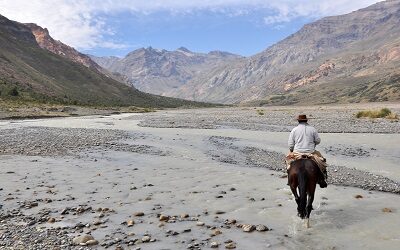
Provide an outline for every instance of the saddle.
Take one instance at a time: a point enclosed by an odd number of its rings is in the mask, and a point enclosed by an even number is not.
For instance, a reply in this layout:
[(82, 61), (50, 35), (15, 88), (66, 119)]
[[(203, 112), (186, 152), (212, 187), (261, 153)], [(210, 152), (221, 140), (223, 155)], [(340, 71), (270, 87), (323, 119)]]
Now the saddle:
[(327, 165), (326, 160), (318, 151), (316, 151), (312, 153), (307, 153), (291, 152), (287, 155), (285, 161), (287, 166), (287, 170), (289, 170), (292, 162), (299, 159), (310, 159), (314, 161), (320, 169), (322, 173), (326, 176), (326, 169)]

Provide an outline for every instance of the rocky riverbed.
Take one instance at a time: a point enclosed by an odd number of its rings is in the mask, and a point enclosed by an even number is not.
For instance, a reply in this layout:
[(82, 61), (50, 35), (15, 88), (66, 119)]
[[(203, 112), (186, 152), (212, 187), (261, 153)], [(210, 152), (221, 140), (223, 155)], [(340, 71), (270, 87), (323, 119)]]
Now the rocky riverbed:
[[(283, 161), (286, 133), (240, 130), (230, 128), (208, 129), (195, 129), (141, 127), (137, 124), (151, 123), (158, 116), (156, 114), (99, 116), (25, 121), (0, 121), (0, 249), (261, 249), (374, 249), (379, 248), (396, 249), (399, 229), (399, 185), (396, 179), (360, 168), (334, 163), (329, 169), (329, 188), (317, 190), (311, 221), (312, 229), (305, 230), (296, 215), (296, 207), (290, 191), (287, 187)], [(345, 140), (340, 143), (327, 141), (325, 145), (325, 152), (332, 161), (336, 158), (367, 160), (381, 153), (388, 159), (385, 147), (374, 142), (353, 147)], [(170, 113), (190, 112), (177, 110), (159, 112), (159, 121)], [(229, 107), (227, 115), (233, 111)]]
[(222, 108), (191, 110), (185, 110), (173, 112), (151, 113), (145, 116), (143, 120), (140, 124), (142, 126), (164, 128), (197, 128), (206, 129), (231, 128), (260, 131), (285, 132), (290, 132), (291, 128), (296, 125), (297, 121), (295, 119), (298, 114), (306, 114), (310, 119), (310, 123), (317, 127), (319, 132), (328, 133), (400, 133), (400, 124), (399, 120), (378, 119), (356, 118), (355, 115), (358, 111), (372, 109), (378, 109), (384, 107), (390, 107), (393, 112), (400, 114), (400, 105), (396, 104), (389, 104), (385, 105), (379, 104), (355, 104), (351, 105), (310, 107), (306, 106), (294, 107), (262, 107)]

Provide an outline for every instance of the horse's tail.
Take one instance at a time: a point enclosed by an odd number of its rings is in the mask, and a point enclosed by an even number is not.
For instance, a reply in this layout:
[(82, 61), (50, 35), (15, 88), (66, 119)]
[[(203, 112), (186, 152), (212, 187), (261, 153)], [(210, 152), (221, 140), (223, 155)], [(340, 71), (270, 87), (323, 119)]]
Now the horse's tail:
[(305, 169), (305, 161), (303, 161), (301, 162), (302, 166), (300, 169), (301, 169), (298, 174), (299, 192), (299, 198), (300, 202), (299, 206), (300, 210), (300, 215), (303, 220), (306, 216), (306, 212), (307, 194), (306, 188), (307, 186), (307, 175)]

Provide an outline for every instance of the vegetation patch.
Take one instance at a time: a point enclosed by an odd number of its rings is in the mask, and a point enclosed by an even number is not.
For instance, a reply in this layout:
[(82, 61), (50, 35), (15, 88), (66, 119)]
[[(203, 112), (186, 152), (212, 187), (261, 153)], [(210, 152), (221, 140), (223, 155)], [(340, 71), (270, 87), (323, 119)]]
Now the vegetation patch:
[(356, 113), (356, 117), (359, 118), (367, 117), (370, 118), (381, 118), (394, 119), (398, 119), (398, 115), (387, 108), (383, 108), (379, 110), (370, 110), (360, 111)]
[(256, 111), (258, 115), (264, 115), (265, 114), (263, 109), (257, 109)]

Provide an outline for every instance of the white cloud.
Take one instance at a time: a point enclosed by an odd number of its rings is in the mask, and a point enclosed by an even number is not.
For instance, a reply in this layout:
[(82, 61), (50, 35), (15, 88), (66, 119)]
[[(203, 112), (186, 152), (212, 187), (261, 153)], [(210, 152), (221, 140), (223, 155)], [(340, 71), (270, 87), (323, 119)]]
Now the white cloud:
[(264, 21), (267, 25), (280, 25), (299, 17), (319, 17), (346, 13), (369, 5), (379, 1), (377, 0), (270, 0), (164, 0), (34, 0), (30, 1), (24, 0), (0, 0), (0, 14), (20, 22), (33, 22), (48, 29), (54, 38), (79, 49), (87, 49), (99, 47), (110, 48), (124, 48), (128, 45), (114, 41), (107, 40), (106, 36), (112, 36), (113, 31), (100, 16), (118, 13), (124, 11), (129, 11), (135, 13), (147, 14), (159, 11), (169, 11), (175, 13), (183, 12), (190, 13), (200, 10), (211, 10), (231, 17), (239, 15), (249, 15), (252, 10), (265, 10), (266, 14)]
[(269, 1), (270, 5), (269, 8), (274, 11), (272, 15), (269, 15), (264, 18), (264, 22), (268, 25), (283, 24), (291, 21), (296, 18), (302, 17), (317, 18), (327, 16), (338, 15), (348, 13), (355, 10), (366, 7), (380, 1), (376, 0), (334, 0), (336, 1), (328, 0), (319, 0), (315, 1), (305, 0), (283, 0), (279, 1)]

